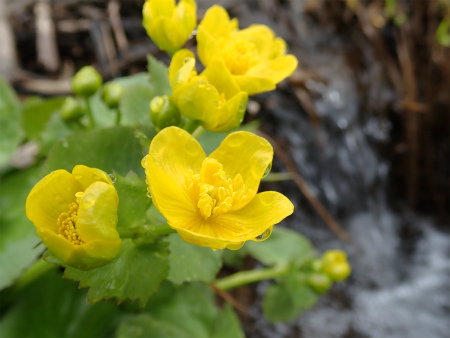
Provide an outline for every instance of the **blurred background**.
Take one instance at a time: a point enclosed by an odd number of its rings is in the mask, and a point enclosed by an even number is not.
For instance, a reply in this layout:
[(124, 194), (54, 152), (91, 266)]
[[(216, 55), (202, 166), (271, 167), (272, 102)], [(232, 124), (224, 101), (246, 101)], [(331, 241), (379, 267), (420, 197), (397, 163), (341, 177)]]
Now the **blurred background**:
[[(450, 130), (450, 0), (197, 0), (199, 20), (211, 4), (223, 5), (240, 23), (240, 29), (256, 22), (267, 25), (288, 42), (289, 51), (299, 59), (299, 69), (275, 91), (254, 96), (249, 102), (245, 121), (260, 120), (260, 133), (271, 141), (275, 150), (273, 172), (289, 172), (292, 179), (281, 182), (264, 183), (263, 188), (281, 191), (295, 203), (296, 211), (284, 224), (305, 234), (320, 251), (336, 248), (346, 251), (353, 268), (353, 275), (322, 298), (317, 306), (289, 324), (270, 324), (261, 313), (261, 296), (268, 283), (243, 287), (232, 293), (249, 314), (241, 317), (247, 337), (366, 338), (445, 338), (450, 336), (450, 177), (449, 172)], [(142, 0), (0, 0), (0, 74), (12, 84), (23, 100), (35, 94), (49, 97), (70, 94), (70, 79), (77, 70), (87, 64), (95, 66), (106, 79), (146, 71), (148, 53), (168, 63), (170, 59), (153, 44), (142, 27)], [(187, 45), (196, 45), (193, 38)], [(27, 166), (19, 161), (16, 166)]]

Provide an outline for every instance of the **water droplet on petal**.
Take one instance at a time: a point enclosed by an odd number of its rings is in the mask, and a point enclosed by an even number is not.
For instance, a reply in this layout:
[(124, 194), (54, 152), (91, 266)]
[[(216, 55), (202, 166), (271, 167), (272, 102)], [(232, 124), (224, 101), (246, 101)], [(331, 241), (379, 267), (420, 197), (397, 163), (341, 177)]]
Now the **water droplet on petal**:
[(87, 194), (85, 194), (82, 199), (80, 207), (84, 209), (88, 209), (92, 207), (95, 203), (96, 199), (94, 195), (92, 194), (85, 195)]
[(267, 228), (269, 229), (266, 229), (264, 233), (256, 237), (255, 240), (260, 241), (267, 239), (271, 234), (272, 232), (272, 228)]
[(272, 168), (272, 163), (270, 163), (265, 170), (265, 171), (262, 177), (264, 178), (265, 177), (269, 174)]
[(141, 165), (145, 170), (146, 166), (146, 162), (147, 154), (141, 161)]
[(107, 175), (110, 177), (110, 178), (113, 184), (116, 182), (116, 176), (112, 173)]
[(150, 198), (152, 198), (151, 194), (148, 190), (147, 192), (147, 196)]

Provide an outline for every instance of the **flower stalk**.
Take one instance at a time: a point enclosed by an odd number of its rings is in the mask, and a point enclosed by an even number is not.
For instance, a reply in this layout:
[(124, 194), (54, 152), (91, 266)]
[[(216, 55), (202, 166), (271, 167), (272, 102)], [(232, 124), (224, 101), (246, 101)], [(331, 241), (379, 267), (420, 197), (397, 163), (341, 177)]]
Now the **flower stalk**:
[(277, 278), (283, 276), (288, 273), (289, 269), (289, 265), (282, 264), (272, 267), (254, 270), (244, 271), (238, 272), (232, 275), (222, 278), (215, 280), (214, 285), (220, 290), (224, 291), (232, 289), (248, 284), (257, 282), (268, 279), (272, 279)]

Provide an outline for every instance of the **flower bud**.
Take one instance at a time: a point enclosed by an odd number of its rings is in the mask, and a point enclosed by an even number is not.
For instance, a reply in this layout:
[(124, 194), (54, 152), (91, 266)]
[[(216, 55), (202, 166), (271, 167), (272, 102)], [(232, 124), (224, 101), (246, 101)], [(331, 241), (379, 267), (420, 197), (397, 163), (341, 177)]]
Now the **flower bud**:
[(337, 250), (331, 250), (324, 253), (322, 260), (322, 271), (328, 275), (332, 279), (335, 281), (341, 281), (345, 279), (350, 275), (351, 271), (351, 267), (348, 263), (346, 254), (344, 252)]
[(332, 281), (330, 277), (324, 273), (314, 272), (308, 276), (307, 281), (308, 285), (313, 289), (315, 293), (321, 295), (327, 292), (330, 288), (332, 284)]
[(105, 103), (110, 109), (115, 109), (119, 107), (120, 101), (123, 96), (125, 92), (125, 91), (122, 86), (116, 83), (111, 82), (106, 84), (105, 83), (102, 94), (102, 99)]
[(143, 25), (150, 37), (161, 50), (167, 51), (173, 54), (182, 47), (189, 38), (196, 26), (197, 21), (196, 16), (196, 4), (194, 0), (180, 0), (176, 6), (174, 0), (147, 0), (143, 7)]
[(158, 131), (170, 126), (176, 126), (180, 124), (181, 119), (181, 115), (179, 111), (173, 102), (172, 98), (166, 95), (164, 96), (158, 96), (154, 98), (150, 103), (150, 116), (151, 120), (155, 127)]
[(76, 120), (83, 116), (85, 114), (85, 110), (81, 102), (77, 99), (73, 97), (67, 97), (62, 106), (60, 111), (60, 115), (63, 120), (67, 121), (71, 121)]
[(85, 66), (78, 71), (75, 75), (72, 80), (72, 89), (75, 94), (79, 96), (85, 97), (89, 97), (95, 94), (102, 84), (103, 80), (100, 74), (91, 66)]

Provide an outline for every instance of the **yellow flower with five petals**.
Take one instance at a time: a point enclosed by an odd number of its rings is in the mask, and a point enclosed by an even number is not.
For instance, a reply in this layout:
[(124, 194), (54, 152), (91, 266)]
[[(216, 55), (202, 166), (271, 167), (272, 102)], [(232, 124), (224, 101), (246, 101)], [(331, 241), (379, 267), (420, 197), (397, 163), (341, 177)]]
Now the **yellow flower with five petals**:
[(215, 60), (198, 76), (195, 67), (195, 57), (191, 51), (184, 49), (177, 52), (172, 59), (169, 69), (169, 77), (173, 95), (173, 101), (182, 114), (190, 119), (199, 120), (201, 125), (206, 129), (215, 132), (227, 132), (239, 127), (243, 119), (247, 105), (248, 97), (247, 93), (240, 90), (230, 73), (221, 60)]
[(229, 16), (225, 9), (215, 4), (206, 13), (198, 28), (197, 41), (199, 58), (206, 67), (217, 58), (223, 60), (239, 87), (250, 95), (275, 89), (276, 84), (292, 74), (297, 66), (298, 62), (295, 56), (286, 54), (286, 44), (284, 40), (275, 36), (272, 30), (267, 26), (258, 24), (239, 31), (237, 19), (230, 20)]
[(190, 36), (195, 28), (197, 23), (196, 12), (196, 4), (194, 0), (180, 0), (176, 6), (174, 0), (148, 0), (144, 3), (143, 10), (143, 25), (150, 37), (161, 50), (167, 51), (173, 54), (183, 46)]
[(26, 203), (26, 215), (35, 225), (37, 233), (50, 252), (57, 258), (78, 269), (87, 270), (101, 266), (107, 263), (117, 256), (121, 247), (121, 240), (116, 229), (117, 221), (118, 196), (110, 177), (103, 171), (82, 165), (76, 165), (70, 173), (65, 170), (56, 170), (45, 177), (35, 185), (29, 194)]
[(155, 206), (165, 217), (170, 225), (186, 242), (215, 249), (228, 249), (237, 250), (248, 240), (265, 240), (270, 234), (274, 225), (293, 213), (293, 205), (284, 195), (273, 191), (257, 193), (260, 181), (273, 158), (273, 150), (270, 144), (264, 139), (248, 132), (235, 132), (228, 135), (218, 148), (207, 157), (199, 143), (188, 132), (176, 127), (168, 127), (155, 136), (150, 146), (149, 153), (143, 161), (150, 193)]

